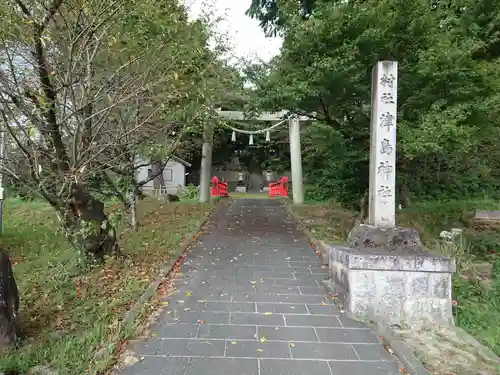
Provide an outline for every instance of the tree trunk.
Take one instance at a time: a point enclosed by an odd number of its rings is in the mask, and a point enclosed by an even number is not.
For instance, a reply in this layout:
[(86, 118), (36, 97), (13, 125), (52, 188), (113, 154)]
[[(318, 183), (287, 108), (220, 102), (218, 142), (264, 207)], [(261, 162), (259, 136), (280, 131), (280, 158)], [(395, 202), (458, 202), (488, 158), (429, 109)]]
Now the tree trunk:
[(105, 255), (115, 255), (119, 251), (116, 239), (116, 231), (110, 223), (104, 210), (104, 204), (92, 196), (86, 187), (80, 185), (72, 186), (70, 198), (65, 203), (63, 207), (63, 221), (67, 236), (76, 248), (82, 251), (86, 254), (92, 254), (97, 260), (102, 260)]
[(137, 216), (137, 199), (136, 190), (133, 190), (127, 194), (128, 202), (128, 209), (130, 216), (130, 221), (129, 223), (132, 229), (135, 231), (138, 229)]
[(14, 344), (16, 340), (16, 316), (19, 306), (19, 296), (18, 291), (14, 277), (10, 260), (8, 254), (4, 251), (0, 249), (0, 349)]
[(210, 199), (211, 172), (212, 166), (213, 130), (209, 123), (205, 123), (204, 126), (203, 135), (204, 141), (202, 149), (202, 156), (200, 170), (200, 184), (199, 203), (208, 203)]
[(156, 176), (153, 181), (153, 188), (159, 190), (159, 192), (158, 199), (165, 191), (166, 193), (166, 187), (163, 174), (163, 171), (165, 167), (166, 166), (159, 161), (153, 161), (151, 164), (151, 168), (152, 174)]

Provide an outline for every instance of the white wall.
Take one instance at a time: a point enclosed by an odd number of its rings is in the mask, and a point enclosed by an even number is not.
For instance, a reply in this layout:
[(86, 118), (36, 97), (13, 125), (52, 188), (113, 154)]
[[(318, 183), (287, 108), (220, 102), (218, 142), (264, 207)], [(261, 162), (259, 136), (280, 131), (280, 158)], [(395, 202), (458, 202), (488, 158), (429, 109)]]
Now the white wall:
[[(186, 178), (185, 173), (185, 165), (174, 160), (169, 160), (163, 172), (163, 176), (167, 190), (168, 194), (173, 194), (177, 193), (179, 185), (185, 186), (185, 182)], [(137, 172), (137, 177), (138, 181), (145, 180), (148, 176), (148, 170), (152, 168), (149, 165), (144, 167), (140, 167)], [(142, 187), (144, 191), (151, 190), (153, 189), (153, 181), (150, 181)]]

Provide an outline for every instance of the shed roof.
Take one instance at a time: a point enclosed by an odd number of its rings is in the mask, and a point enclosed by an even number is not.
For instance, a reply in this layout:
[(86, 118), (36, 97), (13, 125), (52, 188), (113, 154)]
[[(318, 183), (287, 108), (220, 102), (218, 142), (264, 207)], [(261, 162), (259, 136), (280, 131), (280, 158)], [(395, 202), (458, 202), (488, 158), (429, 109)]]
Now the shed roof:
[(183, 159), (180, 158), (174, 155), (173, 154), (170, 158), (170, 159), (178, 162), (186, 166), (187, 167), (191, 167), (191, 163), (188, 162)]

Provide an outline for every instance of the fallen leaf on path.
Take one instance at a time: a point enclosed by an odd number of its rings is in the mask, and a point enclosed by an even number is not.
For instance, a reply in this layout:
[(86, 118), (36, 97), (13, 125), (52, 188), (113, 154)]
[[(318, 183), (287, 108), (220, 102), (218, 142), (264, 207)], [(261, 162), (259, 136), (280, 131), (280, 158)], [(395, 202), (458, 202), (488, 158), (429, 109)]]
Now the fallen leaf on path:
[(126, 366), (131, 366), (139, 362), (139, 358), (136, 357), (132, 355), (126, 355), (123, 359), (123, 364)]
[(394, 354), (394, 352), (391, 347), (387, 346), (389, 345), (384, 345), (385, 349), (391, 354)]

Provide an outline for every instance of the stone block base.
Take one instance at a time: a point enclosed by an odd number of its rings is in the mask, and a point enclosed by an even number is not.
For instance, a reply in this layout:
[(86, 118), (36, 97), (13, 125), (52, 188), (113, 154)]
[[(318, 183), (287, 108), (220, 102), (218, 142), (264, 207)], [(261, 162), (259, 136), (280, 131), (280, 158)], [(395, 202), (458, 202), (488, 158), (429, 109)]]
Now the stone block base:
[(346, 312), (354, 317), (362, 319), (382, 315), (392, 324), (407, 324), (414, 325), (425, 321), (446, 322), (453, 323), (451, 299), (452, 285), (452, 275), (455, 269), (454, 262), (447, 258), (434, 256), (426, 252), (422, 249), (410, 251), (406, 254), (402, 246), (394, 252), (377, 247), (375, 251), (365, 248), (360, 249), (344, 246), (328, 245), (329, 279), (326, 283), (331, 292), (336, 293)]

